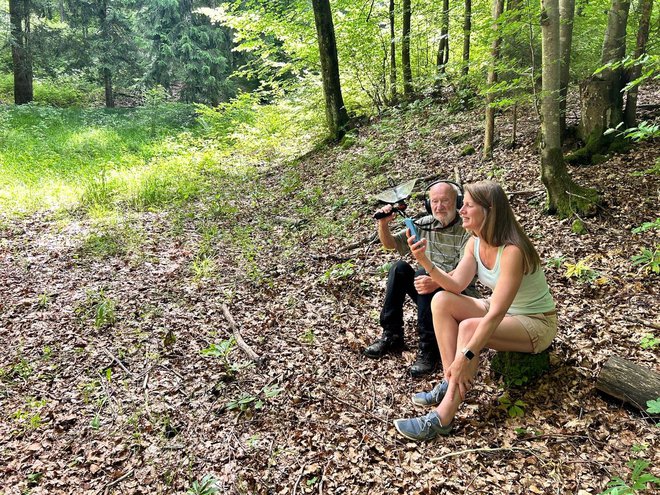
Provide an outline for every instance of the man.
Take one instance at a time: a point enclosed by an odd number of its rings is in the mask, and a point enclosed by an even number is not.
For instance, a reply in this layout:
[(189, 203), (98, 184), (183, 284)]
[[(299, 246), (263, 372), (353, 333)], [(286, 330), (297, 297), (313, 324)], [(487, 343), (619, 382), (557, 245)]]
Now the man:
[[(417, 304), (419, 345), (417, 359), (410, 369), (411, 376), (420, 376), (430, 373), (435, 370), (440, 360), (439, 352), (434, 332), (431, 311), (431, 301), (434, 295), (440, 288), (423, 269), (414, 270), (406, 261), (399, 260), (389, 270), (385, 299), (379, 322), (383, 329), (382, 337), (366, 348), (363, 353), (369, 358), (379, 358), (389, 352), (399, 351), (404, 347), (403, 332), (403, 309), (406, 293)], [(452, 271), (460, 260), (462, 252), (469, 235), (462, 227), (457, 211), (462, 201), (461, 189), (452, 182), (438, 181), (427, 188), (428, 197), (425, 204), (430, 214), (416, 221), (419, 236), (428, 240), (427, 252), (431, 261), (447, 272)], [(388, 215), (378, 221), (378, 235), (383, 246), (387, 249), (396, 249), (402, 256), (410, 252), (405, 229), (393, 235), (390, 230), (389, 225), (395, 217), (391, 204), (379, 210)]]

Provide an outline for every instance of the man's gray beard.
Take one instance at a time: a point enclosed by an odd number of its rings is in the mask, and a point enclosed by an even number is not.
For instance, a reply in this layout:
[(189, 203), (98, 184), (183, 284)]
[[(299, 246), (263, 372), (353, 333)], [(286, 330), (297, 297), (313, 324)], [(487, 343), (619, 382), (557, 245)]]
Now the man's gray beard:
[(439, 218), (434, 214), (432, 214), (433, 218), (440, 224), (440, 228), (444, 228), (446, 224), (447, 225), (451, 223), (455, 217), (455, 214), (450, 220), (445, 223), (443, 219)]

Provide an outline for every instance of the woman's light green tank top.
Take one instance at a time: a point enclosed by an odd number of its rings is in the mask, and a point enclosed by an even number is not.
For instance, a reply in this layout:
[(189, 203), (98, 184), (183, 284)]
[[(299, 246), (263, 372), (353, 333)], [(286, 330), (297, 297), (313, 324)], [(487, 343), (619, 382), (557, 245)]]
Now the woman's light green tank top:
[[(543, 270), (539, 267), (535, 272), (524, 275), (519, 289), (507, 313), (514, 315), (518, 315), (544, 313), (555, 309), (555, 304), (549, 290)], [(494, 289), (499, 278), (500, 274), (500, 261), (504, 246), (499, 247), (495, 263), (492, 269), (485, 268), (481, 260), (479, 254), (480, 239), (476, 237), (474, 247), (474, 254), (478, 268), (478, 277), (479, 281), (488, 287)]]

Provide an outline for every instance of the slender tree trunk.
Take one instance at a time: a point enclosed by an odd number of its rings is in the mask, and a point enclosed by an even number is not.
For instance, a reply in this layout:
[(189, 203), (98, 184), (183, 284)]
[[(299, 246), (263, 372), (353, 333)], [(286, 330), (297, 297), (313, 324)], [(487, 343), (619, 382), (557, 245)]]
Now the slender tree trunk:
[(561, 133), (559, 120), (560, 112), (560, 85), (561, 77), (559, 0), (542, 0), (541, 18), (542, 40), (542, 91), (541, 114), (541, 178), (548, 192), (547, 205), (549, 212), (558, 214), (564, 218), (576, 213), (594, 213), (594, 204), (597, 199), (595, 191), (583, 188), (574, 183), (568, 174), (561, 147)]
[[(488, 72), (487, 81), (487, 85), (490, 89), (498, 81), (497, 65), (499, 61), (499, 57), (501, 40), (498, 21), (503, 11), (504, 4), (504, 0), (493, 0), (492, 8), (493, 26), (495, 33), (491, 46), (491, 64)], [(487, 160), (492, 158), (492, 151), (494, 139), (495, 111), (492, 105), (495, 98), (493, 93), (489, 92), (486, 98), (486, 108), (485, 131), (483, 158)]]
[(559, 36), (561, 62), (560, 85), (560, 128), (562, 137), (565, 133), (566, 129), (566, 110), (569, 81), (570, 58), (572, 46), (572, 40), (573, 26), (575, 7), (575, 0), (559, 0), (560, 29)]
[[(640, 23), (637, 38), (634, 59), (637, 60), (645, 54), (649, 35), (651, 14), (653, 5), (653, 0), (642, 0), (639, 6), (640, 12)], [(638, 85), (628, 90), (624, 114), (624, 121), (627, 128), (635, 127), (636, 123), (636, 113), (637, 107)], [(626, 79), (631, 82), (640, 77), (642, 69), (642, 63), (636, 63), (628, 72)]]
[(390, 98), (393, 103), (397, 100), (397, 80), (396, 57), (396, 46), (395, 23), (395, 0), (389, 0), (389, 15), (390, 37)]
[(33, 84), (32, 57), (30, 45), (30, 4), (29, 0), (9, 0), (9, 8), (11, 31), (11, 46), (13, 67), (14, 85), (14, 102), (18, 105), (28, 103), (33, 100)]
[(462, 57), (463, 65), (461, 72), (464, 77), (468, 75), (469, 70), (470, 58), (470, 48), (471, 26), (471, 20), (472, 0), (465, 0), (465, 13), (463, 27), (463, 52)]
[[(615, 68), (609, 67), (591, 78), (581, 87), (581, 95), (582, 109), (581, 116), (580, 135), (585, 142), (594, 149), (602, 147), (603, 133), (606, 129), (615, 127), (623, 121), (623, 99), (621, 91), (624, 85), (623, 76), (625, 71), (620, 67)], [(613, 0), (608, 15), (608, 22), (603, 44), (601, 61), (602, 65), (618, 62), (624, 58), (626, 45), (625, 41), (627, 21), (630, 5), (630, 0)], [(590, 144), (594, 142), (599, 144)]]
[(107, 108), (114, 108), (115, 106), (114, 95), (113, 91), (112, 74), (110, 68), (104, 68), (103, 71), (104, 86), (105, 94), (105, 104)]
[(443, 5), (441, 31), (440, 40), (438, 46), (438, 50), (436, 59), (436, 63), (438, 76), (444, 75), (446, 67), (449, 60), (449, 0), (443, 0)]
[(411, 19), (411, 0), (403, 0), (402, 45), (402, 63), (403, 79), (404, 95), (409, 98), (413, 92), (413, 86), (411, 65), (410, 52), (410, 41)]
[(349, 118), (344, 104), (341, 90), (339, 68), (334, 28), (329, 0), (312, 0), (319, 48), (323, 86), (325, 98), (326, 116), (329, 130), (333, 140), (343, 137)]

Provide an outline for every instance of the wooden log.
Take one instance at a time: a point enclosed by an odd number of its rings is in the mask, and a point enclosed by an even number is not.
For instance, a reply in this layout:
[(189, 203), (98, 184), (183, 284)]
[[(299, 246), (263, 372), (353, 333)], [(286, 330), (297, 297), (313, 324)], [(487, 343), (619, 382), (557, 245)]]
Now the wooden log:
[(549, 351), (547, 350), (537, 354), (514, 352), (506, 352), (500, 351), (496, 353), (491, 362), (491, 369), (497, 376), (501, 376), (507, 388), (522, 386), (532, 382), (546, 372), (550, 367)]
[(604, 364), (596, 382), (596, 389), (608, 395), (630, 404), (643, 411), (647, 410), (647, 401), (660, 399), (660, 374), (654, 371), (617, 356), (612, 356)]

